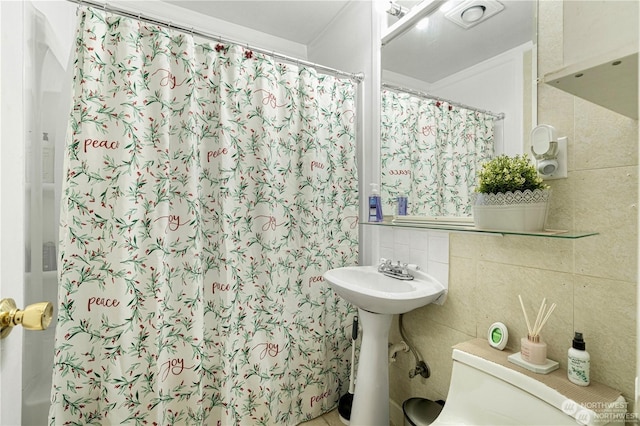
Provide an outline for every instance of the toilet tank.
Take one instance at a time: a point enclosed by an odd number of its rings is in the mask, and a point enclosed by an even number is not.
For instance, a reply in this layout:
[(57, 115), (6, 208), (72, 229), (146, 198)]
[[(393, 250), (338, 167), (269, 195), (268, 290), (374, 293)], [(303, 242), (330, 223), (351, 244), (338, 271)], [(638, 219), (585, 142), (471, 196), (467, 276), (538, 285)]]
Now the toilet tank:
[[(624, 413), (620, 422), (609, 422), (598, 419), (595, 412), (569, 404), (571, 401), (554, 389), (541, 382), (519, 372), (463, 351), (453, 349), (453, 370), (449, 392), (444, 409), (433, 425), (562, 425), (591, 424), (624, 424)], [(604, 417), (615, 420), (615, 416)]]

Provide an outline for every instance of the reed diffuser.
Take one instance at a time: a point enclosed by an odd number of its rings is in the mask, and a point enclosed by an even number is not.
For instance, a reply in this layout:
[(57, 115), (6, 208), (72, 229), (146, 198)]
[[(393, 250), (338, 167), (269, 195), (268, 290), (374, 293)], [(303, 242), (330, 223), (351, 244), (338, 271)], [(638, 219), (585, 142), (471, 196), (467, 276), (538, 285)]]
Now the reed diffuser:
[(556, 306), (554, 302), (547, 310), (546, 298), (544, 298), (540, 307), (533, 327), (531, 325), (521, 296), (519, 295), (519, 299), (527, 327), (528, 333), (527, 337), (521, 339), (521, 356), (523, 360), (532, 364), (543, 365), (547, 363), (547, 344), (543, 342), (540, 336), (540, 332), (554, 310)]

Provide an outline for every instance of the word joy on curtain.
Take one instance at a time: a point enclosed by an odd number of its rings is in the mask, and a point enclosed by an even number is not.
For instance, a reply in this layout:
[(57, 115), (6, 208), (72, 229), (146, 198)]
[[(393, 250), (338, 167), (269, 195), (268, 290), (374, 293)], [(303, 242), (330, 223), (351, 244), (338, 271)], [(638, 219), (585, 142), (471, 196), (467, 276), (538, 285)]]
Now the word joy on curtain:
[(358, 202), (355, 136), (355, 89), (353, 81), (319, 74), (314, 69), (285, 64), (243, 47), (226, 43), (197, 43), (191, 35), (91, 8), (81, 8), (78, 19), (73, 108), (68, 124), (61, 209), (59, 294), (50, 424), (265, 425), (295, 425), (332, 409), (348, 385), (348, 332), (355, 309), (338, 297), (320, 278), (327, 269), (357, 263)]

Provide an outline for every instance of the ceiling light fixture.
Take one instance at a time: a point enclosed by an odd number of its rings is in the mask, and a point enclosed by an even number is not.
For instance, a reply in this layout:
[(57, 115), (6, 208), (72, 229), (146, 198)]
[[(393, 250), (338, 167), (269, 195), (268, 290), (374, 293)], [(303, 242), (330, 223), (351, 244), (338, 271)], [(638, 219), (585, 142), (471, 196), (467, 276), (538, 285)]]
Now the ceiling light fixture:
[(408, 10), (408, 9), (403, 7), (400, 5), (391, 1), (389, 1), (389, 6), (387, 10), (386, 11), (389, 15), (401, 18), (407, 14)]
[(411, 29), (423, 18), (430, 15), (439, 9), (446, 0), (424, 0), (410, 9), (404, 18), (399, 20), (389, 27), (384, 31), (381, 40), (381, 45), (384, 46), (393, 40)]
[(486, 7), (482, 5), (476, 5), (463, 10), (460, 16), (463, 21), (470, 24), (475, 22), (479, 20), (483, 17)]

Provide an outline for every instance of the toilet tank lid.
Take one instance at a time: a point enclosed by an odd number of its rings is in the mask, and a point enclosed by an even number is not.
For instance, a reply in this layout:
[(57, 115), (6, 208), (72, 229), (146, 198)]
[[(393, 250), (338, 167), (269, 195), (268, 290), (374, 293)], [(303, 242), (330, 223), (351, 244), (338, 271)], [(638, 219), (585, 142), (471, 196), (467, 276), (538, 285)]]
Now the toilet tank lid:
[[(566, 377), (566, 370), (559, 370), (547, 375), (536, 374), (541, 380), (516, 370), (522, 368), (515, 365), (511, 366), (506, 357), (511, 353), (498, 351), (489, 347), (485, 340), (477, 339), (482, 341), (491, 357), (498, 357), (498, 362), (467, 352), (468, 346), (463, 350), (455, 346), (453, 350), (453, 360), (462, 363), (502, 380), (527, 392), (559, 410), (575, 418), (577, 414), (586, 417), (580, 421), (588, 419), (587, 424), (595, 423), (598, 418), (597, 413), (607, 413), (619, 412), (622, 407), (626, 407), (626, 402), (617, 390), (617, 398), (598, 398), (598, 394), (593, 392), (595, 389), (581, 388), (570, 383)], [(580, 401), (588, 401), (593, 410), (584, 404), (580, 405)], [(574, 409), (568, 406), (568, 402), (574, 402)], [(540, 380), (550, 381), (554, 387)], [(575, 398), (584, 392), (586, 394), (580, 398)], [(601, 401), (603, 404), (594, 404), (595, 401)], [(500, 364), (502, 356), (506, 359)], [(612, 390), (606, 386), (597, 384), (603, 387)]]
[(529, 393), (560, 409), (562, 404), (567, 398), (556, 390), (539, 381), (508, 367), (504, 366), (481, 357), (458, 349), (454, 349), (453, 354), (453, 359), (483, 372), (500, 379)]

